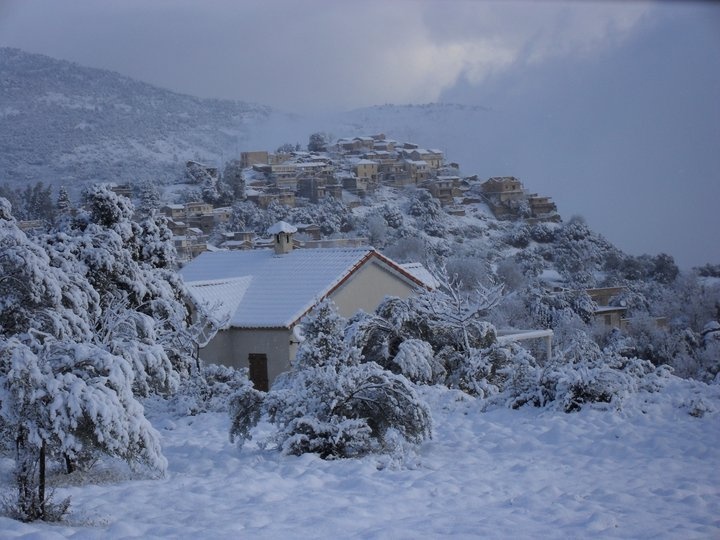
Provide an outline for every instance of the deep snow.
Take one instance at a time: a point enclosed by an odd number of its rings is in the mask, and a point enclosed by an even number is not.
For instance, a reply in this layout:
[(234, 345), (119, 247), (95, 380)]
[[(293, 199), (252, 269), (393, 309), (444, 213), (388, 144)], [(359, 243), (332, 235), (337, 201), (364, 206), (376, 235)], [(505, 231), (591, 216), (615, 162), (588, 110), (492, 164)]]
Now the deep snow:
[[(376, 456), (355, 460), (324, 461), (313, 455), (285, 456), (248, 442), (242, 451), (227, 441), (228, 417), (214, 412), (181, 418), (157, 412), (151, 414), (170, 464), (167, 476), (158, 480), (139, 478), (117, 464), (99, 464), (84, 486), (67, 477), (58, 477), (57, 496), (72, 495), (72, 512), (65, 524), (24, 524), (0, 517), (0, 537), (7, 538), (434, 538), (441, 537), (468, 538), (720, 538), (720, 385), (707, 386), (672, 378), (663, 393), (629, 396), (620, 411), (588, 408), (572, 415), (549, 409), (524, 408), (519, 410), (496, 408), (483, 412), (483, 403), (456, 391), (424, 387), (421, 392), (431, 405), (436, 426), (433, 440), (395, 460)], [(712, 411), (699, 418), (689, 414), (693, 400), (701, 399)], [(3, 486), (8, 489), (11, 461), (4, 460), (2, 470)]]

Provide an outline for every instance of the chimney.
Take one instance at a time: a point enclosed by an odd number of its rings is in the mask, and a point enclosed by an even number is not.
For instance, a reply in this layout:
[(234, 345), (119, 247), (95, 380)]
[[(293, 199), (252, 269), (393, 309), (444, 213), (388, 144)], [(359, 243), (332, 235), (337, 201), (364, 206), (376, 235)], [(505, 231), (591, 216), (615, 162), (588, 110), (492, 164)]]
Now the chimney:
[(282, 255), (291, 252), (293, 248), (292, 236), (297, 230), (295, 227), (284, 221), (281, 221), (276, 223), (268, 229), (267, 233), (273, 235), (274, 239), (274, 249), (276, 255)]

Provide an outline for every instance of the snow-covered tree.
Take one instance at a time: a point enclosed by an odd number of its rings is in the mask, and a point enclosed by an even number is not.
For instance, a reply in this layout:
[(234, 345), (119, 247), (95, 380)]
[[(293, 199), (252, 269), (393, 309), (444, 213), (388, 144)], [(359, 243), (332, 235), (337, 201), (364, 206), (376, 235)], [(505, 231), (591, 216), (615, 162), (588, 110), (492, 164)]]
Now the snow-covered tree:
[(141, 216), (152, 216), (161, 206), (161, 196), (160, 191), (155, 183), (149, 180), (143, 182), (140, 186), (138, 211)]
[(307, 146), (308, 152), (323, 152), (327, 150), (327, 146), (332, 138), (329, 134), (320, 132), (316, 132), (309, 136), (309, 141)]
[(245, 181), (241, 164), (239, 160), (230, 160), (225, 166), (222, 177), (222, 182), (227, 185), (234, 201), (245, 199)]
[(428, 190), (424, 189), (416, 189), (412, 191), (409, 202), (408, 213), (416, 218), (420, 228), (430, 236), (441, 237), (447, 232), (445, 224), (444, 215), (440, 202), (432, 196)]
[(302, 330), (305, 340), (300, 346), (296, 362), (291, 371), (281, 375), (266, 395), (252, 389), (245, 389), (234, 396), (231, 408), (232, 424), (230, 437), (245, 440), (250, 436), (252, 427), (264, 413), (277, 429), (269, 441), (288, 454), (317, 453), (323, 458), (352, 457), (372, 452), (391, 451), (393, 439), (388, 437), (390, 432), (398, 434), (406, 440), (417, 444), (431, 435), (431, 418), (427, 406), (420, 399), (407, 379), (384, 369), (374, 362), (358, 363), (358, 352), (346, 344), (342, 338), (342, 322), (328, 302), (321, 304), (319, 311), (308, 318), (308, 325)]
[[(196, 330), (191, 324), (191, 305), (190, 296), (182, 281), (172, 269), (175, 265), (175, 255), (170, 233), (161, 218), (150, 217), (139, 224), (131, 221), (133, 206), (126, 198), (119, 197), (105, 186), (94, 186), (86, 193), (87, 211), (78, 217), (75, 229), (49, 235), (41, 239), (54, 267), (66, 267), (71, 274), (83, 276), (100, 299), (100, 312), (92, 315), (93, 341), (110, 352), (126, 358), (135, 371), (134, 390), (140, 395), (156, 392), (166, 393), (174, 391), (182, 378), (188, 376), (196, 363)], [(202, 310), (197, 315), (202, 319)]]
[(73, 209), (72, 203), (67, 190), (64, 186), (60, 186), (57, 201), (55, 207), (55, 227), (65, 227), (71, 218)]
[[(53, 507), (46, 497), (44, 475), (46, 459), (62, 457), (71, 462), (86, 451), (97, 451), (162, 468), (164, 464), (156, 435), (144, 418), (142, 408), (133, 396), (137, 373), (149, 373), (148, 369), (136, 370), (125, 357), (139, 358), (132, 353), (140, 349), (144, 355), (154, 348), (157, 357), (167, 355), (153, 339), (157, 333), (154, 321), (138, 312), (125, 309), (114, 312), (86, 277), (86, 269), (76, 258), (73, 242), (66, 233), (50, 235), (37, 244), (18, 229), (7, 201), (0, 198), (0, 381), (0, 427), (4, 441), (14, 444), (18, 498), (14, 511), (20, 519), (51, 519), (64, 511), (65, 504)], [(124, 341), (121, 355), (114, 349), (120, 335), (133, 337)], [(110, 342), (104, 338), (114, 333), (116, 338)]]
[(374, 362), (395, 373), (402, 374), (413, 382), (427, 384), (442, 381), (446, 374), (444, 366), (434, 355), (433, 346), (429, 343), (433, 338), (427, 319), (416, 310), (412, 301), (392, 297), (385, 299), (372, 315), (360, 313), (351, 319), (345, 330), (346, 340), (351, 346), (361, 351), (362, 360), (366, 362)]
[(58, 338), (88, 339), (93, 333), (91, 318), (99, 314), (99, 297), (81, 274), (66, 271), (62, 266), (54, 264), (43, 248), (31, 240), (18, 228), (7, 199), (0, 199), (0, 335), (7, 336), (28, 333), (40, 336), (48, 335)]
[(46, 489), (46, 463), (49, 458), (64, 457), (71, 460), (81, 453), (90, 450), (123, 458), (132, 463), (141, 462), (163, 472), (167, 463), (161, 451), (158, 435), (143, 415), (143, 408), (135, 399), (131, 390), (133, 371), (124, 360), (90, 344), (49, 339), (32, 347), (14, 337), (9, 339), (0, 338), (0, 430), (5, 440), (13, 441), (15, 448), (15, 478), (18, 494), (14, 512), (18, 518), (26, 521), (59, 519), (67, 508), (69, 500), (53, 504)]
[(318, 367), (329, 365), (334, 367), (349, 360), (348, 355), (348, 349), (343, 339), (345, 321), (337, 312), (336, 306), (329, 300), (323, 300), (303, 320), (302, 329), (305, 339), (300, 345), (297, 352), (294, 365), (299, 369)]
[(463, 285), (458, 276), (449, 274), (446, 267), (439, 267), (434, 273), (437, 288), (418, 297), (418, 309), (427, 316), (430, 325), (439, 336), (448, 335), (451, 342), (443, 344), (456, 344), (464, 351), (485, 346), (494, 339), (494, 332), (482, 319), (501, 302), (503, 289), (502, 285), (478, 286), (469, 294), (463, 291)]
[(202, 200), (211, 204), (224, 204), (229, 203), (232, 199), (232, 194), (229, 185), (221, 182), (217, 169), (213, 168), (194, 161), (190, 161), (186, 163), (185, 178), (188, 183), (198, 186)]

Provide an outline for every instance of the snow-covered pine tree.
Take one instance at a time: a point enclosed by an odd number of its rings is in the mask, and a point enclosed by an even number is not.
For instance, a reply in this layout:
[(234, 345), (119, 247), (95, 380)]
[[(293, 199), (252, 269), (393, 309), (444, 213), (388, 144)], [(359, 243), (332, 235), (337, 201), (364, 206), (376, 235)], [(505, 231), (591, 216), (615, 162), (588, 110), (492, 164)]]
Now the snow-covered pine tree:
[(161, 203), (161, 196), (160, 191), (157, 187), (154, 182), (147, 180), (140, 185), (139, 202), (138, 211), (143, 216), (150, 216), (160, 209)]
[(328, 366), (336, 367), (349, 360), (347, 347), (343, 340), (344, 319), (338, 314), (335, 305), (329, 300), (323, 300), (303, 319), (302, 330), (305, 339), (299, 346), (296, 356), (294, 366), (300, 369)]
[(9, 336), (28, 333), (38, 337), (51, 336), (60, 339), (90, 339), (93, 332), (92, 318), (100, 313), (100, 298), (81, 273), (74, 272), (74, 268), (68, 265), (56, 265), (41, 246), (32, 241), (18, 226), (12, 214), (12, 208), (7, 200), (0, 198), (0, 335)]
[(69, 273), (83, 276), (100, 298), (100, 312), (95, 314), (91, 322), (95, 330), (92, 341), (112, 353), (126, 358), (135, 369), (134, 388), (138, 396), (156, 392), (170, 393), (177, 389), (181, 378), (188, 376), (196, 363), (198, 328), (205, 326), (203, 310), (195, 310), (197, 326), (191, 325), (190, 296), (180, 277), (169, 268), (175, 267), (175, 255), (170, 233), (160, 218), (150, 217), (139, 224), (129, 220), (133, 214), (132, 204), (125, 197), (119, 197), (106, 186), (93, 186), (86, 194), (87, 210), (76, 219), (74, 228), (48, 235), (41, 239), (54, 267), (67, 268)]
[(241, 162), (238, 160), (231, 160), (226, 163), (222, 176), (222, 182), (227, 185), (234, 201), (240, 201), (246, 198), (245, 188), (246, 189)]
[(135, 400), (131, 389), (133, 373), (128, 363), (96, 346), (67, 340), (47, 339), (30, 347), (17, 337), (4, 338), (0, 339), (0, 430), (4, 439), (13, 441), (15, 448), (15, 480), (18, 490), (17, 503), (9, 510), (23, 521), (60, 519), (67, 509), (69, 500), (54, 504), (46, 487), (46, 462), (51, 458), (73, 459), (82, 452), (94, 451), (123, 458), (132, 463), (142, 462), (161, 472), (167, 467), (161, 451), (158, 434), (144, 417), (142, 406)]
[(103, 316), (100, 297), (73, 258), (60, 256), (67, 244), (60, 243), (60, 248), (49, 241), (44, 245), (53, 247), (52, 256), (18, 229), (7, 200), (0, 199), (0, 425), (3, 442), (14, 447), (4, 449), (14, 451), (18, 497), (15, 512), (20, 519), (51, 519), (63, 513), (67, 505), (51, 506), (46, 493), (44, 475), (46, 459), (63, 455), (70, 460), (88, 448), (133, 460), (143, 460), (155, 467), (165, 467), (156, 435), (144, 419), (142, 408), (135, 400), (132, 390), (134, 375), (130, 364), (120, 356), (111, 354), (98, 340), (98, 322)]

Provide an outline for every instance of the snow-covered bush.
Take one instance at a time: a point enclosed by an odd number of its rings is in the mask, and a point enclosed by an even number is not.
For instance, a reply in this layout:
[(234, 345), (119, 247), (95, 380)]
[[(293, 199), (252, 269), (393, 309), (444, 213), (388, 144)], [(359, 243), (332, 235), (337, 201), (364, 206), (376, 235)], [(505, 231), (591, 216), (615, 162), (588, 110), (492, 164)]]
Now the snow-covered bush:
[(443, 380), (446, 371), (441, 363), (434, 357), (432, 345), (426, 341), (430, 335), (430, 330), (425, 319), (415, 310), (409, 300), (389, 297), (379, 305), (374, 315), (359, 313), (350, 320), (345, 330), (345, 339), (348, 344), (359, 351), (363, 362), (374, 362), (395, 373), (399, 373), (416, 383), (434, 383)]
[(392, 451), (387, 447), (386, 434), (390, 429), (400, 434), (409, 442), (420, 443), (431, 435), (431, 419), (429, 410), (404, 376), (394, 374), (373, 363), (342, 367), (338, 371), (330, 366), (318, 367), (290, 372), (279, 381), (278, 387), (268, 394), (265, 406), (273, 422), (280, 427), (275, 440), (283, 452), (297, 455), (308, 452), (318, 453), (322, 457), (352, 457), (372, 452)]
[(529, 288), (523, 292), (527, 309), (532, 317), (533, 325), (542, 328), (550, 328), (555, 329), (561, 325), (571, 323), (576, 319), (587, 325), (593, 318), (596, 306), (587, 293), (581, 290), (575, 291), (566, 291), (555, 293), (547, 293), (535, 288)]
[(530, 353), (518, 345), (512, 343), (501, 345), (497, 343), (483, 349), (473, 349), (465, 353), (447, 348), (440, 352), (448, 367), (449, 374), (447, 381), (449, 387), (458, 389), (480, 398), (501, 398), (506, 405), (515, 408), (528, 403), (539, 405), (541, 401), (539, 385), (540, 368)]
[(515, 291), (521, 289), (528, 283), (520, 265), (510, 257), (501, 261), (497, 264), (496, 273), (499, 281), (503, 284), (506, 291)]
[(554, 242), (557, 225), (542, 222), (536, 224), (530, 228), (530, 238), (539, 243), (549, 243)]
[(553, 402), (566, 413), (578, 410), (588, 403), (604, 403), (614, 408), (619, 408), (623, 398), (642, 389), (653, 391), (660, 388), (662, 379), (671, 372), (665, 367), (657, 368), (650, 362), (636, 358), (627, 358), (611, 351), (603, 351), (584, 333), (578, 332), (573, 343), (557, 354), (551, 362), (544, 367), (540, 381), (544, 403)]
[(518, 248), (523, 248), (527, 247), (530, 241), (530, 231), (528, 227), (523, 224), (515, 227), (509, 231), (505, 238), (506, 243), (513, 247)]
[(443, 237), (446, 232), (444, 215), (440, 202), (432, 196), (428, 190), (424, 189), (414, 189), (411, 193), (409, 199), (408, 214), (416, 218), (418, 224), (421, 229), (430, 236), (439, 237)]
[(323, 302), (316, 313), (311, 313), (303, 330), (305, 340), (299, 348), (295, 365), (292, 370), (280, 375), (267, 395), (249, 387), (236, 393), (231, 402), (231, 439), (244, 440), (251, 436), (252, 428), (264, 414), (277, 429), (264, 444), (272, 444), (287, 454), (318, 453), (322, 458), (353, 457), (372, 452), (391, 452), (397, 436), (386, 437), (391, 432), (412, 443), (418, 443), (431, 436), (431, 419), (429, 410), (405, 377), (389, 372), (374, 362), (358, 363), (358, 352), (347, 345), (342, 339), (344, 322), (335, 312), (330, 302)]
[(400, 343), (398, 347), (398, 351), (392, 359), (392, 363), (398, 366), (398, 371), (412, 381), (420, 383), (432, 383), (445, 373), (445, 369), (436, 361), (433, 349), (430, 344), (424, 341), (416, 339), (409, 339)]
[(470, 395), (483, 399), (497, 394), (500, 390), (488, 381), (488, 376), (491, 370), (489, 358), (478, 349), (473, 349), (469, 351), (459, 351), (452, 347), (446, 346), (437, 353), (437, 357), (441, 360), (446, 367), (448, 374), (446, 380), (446, 385), (451, 388), (456, 388)]
[(388, 298), (380, 304), (373, 315), (361, 314), (353, 318), (347, 328), (348, 342), (360, 351), (363, 361), (375, 362), (396, 373), (400, 373), (416, 383), (431, 384), (445, 383), (476, 393), (472, 382), (456, 382), (474, 380), (475, 369), (473, 351), (490, 346), (495, 340), (495, 328), (481, 318), (499, 303), (502, 287), (478, 287), (470, 293), (461, 291), (459, 282), (450, 280), (446, 271), (439, 271), (436, 277), (438, 288), (407, 299)]
[(191, 377), (185, 380), (171, 399), (171, 407), (176, 414), (184, 416), (195, 415), (205, 412), (228, 412), (233, 396), (251, 388), (252, 384), (248, 377), (247, 369), (238, 370), (233, 368), (215, 364), (205, 364)]

